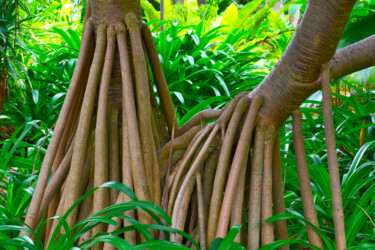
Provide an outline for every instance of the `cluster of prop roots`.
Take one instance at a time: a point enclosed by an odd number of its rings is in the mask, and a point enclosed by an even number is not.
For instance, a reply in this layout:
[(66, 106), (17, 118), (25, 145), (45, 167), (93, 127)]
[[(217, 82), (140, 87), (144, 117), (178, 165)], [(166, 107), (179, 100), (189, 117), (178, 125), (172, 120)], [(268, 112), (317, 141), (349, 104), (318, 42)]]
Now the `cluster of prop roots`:
[[(284, 213), (283, 189), (278, 136), (278, 128), (257, 120), (257, 114), (263, 103), (261, 95), (251, 99), (248, 93), (239, 94), (223, 110), (206, 110), (199, 113), (178, 130), (173, 106), (149, 28), (129, 13), (124, 22), (114, 25), (96, 24), (96, 39), (93, 21), (89, 19), (86, 23), (79, 57), (73, 78), (49, 147), (46, 154), (26, 221), (34, 230), (42, 218), (63, 215), (84, 192), (109, 181), (119, 181), (132, 188), (139, 199), (152, 202), (162, 207), (171, 217), (173, 227), (191, 234), (204, 250), (216, 237), (224, 237), (233, 225), (242, 224), (241, 231), (235, 239), (249, 249), (256, 249), (277, 239), (288, 239), (286, 220), (278, 221), (274, 224), (264, 222), (274, 214)], [(301, 128), (301, 115), (297, 110), (294, 114), (294, 136), (305, 218), (318, 226), (304, 153)], [(71, 213), (67, 220), (70, 226), (110, 205), (125, 201), (129, 199), (116, 191), (102, 188), (96, 191)], [(128, 226), (128, 222), (117, 219), (119, 227), (99, 225), (87, 234), (81, 237), (81, 241), (100, 232), (110, 232), (122, 226)], [(145, 213), (132, 211), (125, 214), (147, 224), (153, 223), (152, 218)], [(49, 220), (44, 235), (44, 243), (49, 242), (58, 221)], [(321, 239), (314, 231), (308, 228), (308, 239), (313, 244), (322, 248)], [(134, 245), (142, 240), (135, 232), (128, 232), (123, 237)], [(173, 241), (190, 245), (179, 234), (171, 234)], [(152, 82), (154, 82), (158, 93), (161, 109), (160, 113), (154, 96)], [(115, 71), (116, 65), (120, 65), (120, 78), (116, 83)], [(49, 181), (51, 169), (53, 175)], [(248, 208), (248, 217), (244, 214)]]

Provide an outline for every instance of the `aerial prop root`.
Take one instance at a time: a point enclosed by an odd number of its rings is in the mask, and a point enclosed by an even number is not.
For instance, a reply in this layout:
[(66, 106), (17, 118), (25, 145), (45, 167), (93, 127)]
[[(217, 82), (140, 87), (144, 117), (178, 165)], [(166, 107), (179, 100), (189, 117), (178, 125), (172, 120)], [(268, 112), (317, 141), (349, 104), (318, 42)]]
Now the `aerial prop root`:
[[(189, 168), (189, 164), (197, 151), (199, 146), (212, 130), (214, 129), (214, 133), (212, 133), (210, 140), (213, 140), (219, 128), (219, 124), (224, 124), (225, 125), (231, 114), (243, 95), (239, 95), (225, 108), (225, 115), (221, 116), (218, 120), (205, 126), (201, 126), (202, 130), (199, 130), (199, 127), (193, 127), (184, 134), (179, 137), (175, 139), (174, 144), (168, 144), (161, 149), (162, 152), (159, 151), (159, 155), (163, 156), (163, 151), (165, 151), (169, 148), (166, 147), (173, 147), (173, 151), (181, 147), (188, 145), (181, 162), (178, 167), (178, 170), (174, 178), (171, 186), (169, 199), (168, 206), (168, 213), (170, 216), (172, 215), (173, 205), (177, 196), (178, 191), (182, 191), (179, 188), (179, 183), (185, 173)], [(198, 160), (201, 161), (203, 157), (207, 152), (203, 152)], [(207, 150), (211, 142), (207, 143), (206, 141), (206, 148)], [(180, 138), (182, 139), (180, 144), (178, 143)], [(190, 175), (195, 171), (190, 171)], [(191, 137), (186, 135), (190, 134), (191, 132)], [(190, 126), (194, 126), (197, 124), (193, 124)], [(199, 161), (195, 164), (198, 165)]]
[[(191, 129), (186, 129), (186, 132), (175, 139), (175, 144), (168, 144), (160, 150), (159, 153), (166, 152), (166, 146), (171, 147), (177, 146), (174, 149), (185, 146), (187, 146), (184, 156), (179, 162), (176, 171), (177, 171), (173, 179), (171, 179), (171, 186), (167, 211), (172, 218), (172, 223), (177, 229), (184, 230), (186, 217), (185, 217), (190, 200), (192, 188), (194, 188), (196, 178), (205, 172), (201, 171), (204, 164), (211, 169), (202, 176), (203, 180), (207, 180), (206, 175), (214, 176), (214, 172), (212, 168), (216, 168), (215, 164), (211, 164), (217, 162), (217, 155), (215, 160), (210, 153), (221, 145), (220, 138), (218, 131), (227, 125), (238, 103), (247, 103), (247, 105), (241, 104), (240, 107), (248, 105), (249, 99), (243, 94), (236, 97), (224, 110), (219, 112), (223, 114), (215, 122), (199, 127), (196, 123), (201, 119), (193, 118), (189, 125)], [(197, 228), (202, 226), (206, 227), (207, 222), (208, 206), (207, 199), (211, 199), (207, 196), (212, 194), (205, 192), (213, 187), (207, 187), (207, 182), (205, 181), (199, 184), (198, 198), (198, 212), (199, 222), (194, 226), (189, 225), (190, 228), (195, 228), (194, 232), (198, 232)], [(204, 228), (197, 233), (201, 241), (206, 243), (206, 234)], [(182, 238), (178, 235), (172, 234), (171, 239), (181, 243)], [(209, 116), (209, 118), (216, 117), (218, 112), (215, 112), (214, 116)], [(205, 185), (206, 189), (202, 190), (200, 185)], [(190, 140), (184, 135), (191, 134)], [(203, 202), (203, 195), (206, 196)], [(180, 137), (184, 139), (179, 141)]]
[[(189, 227), (203, 249), (209, 248), (209, 244), (217, 237), (224, 238), (230, 228), (235, 225), (245, 223), (245, 208), (249, 206), (249, 215), (248, 234), (244, 234), (244, 227), (234, 241), (247, 245), (248, 249), (255, 249), (277, 240), (288, 238), (285, 220), (275, 223), (275, 234), (273, 223), (265, 223), (265, 220), (275, 214), (285, 213), (285, 209), (282, 191), (274, 189), (282, 189), (282, 183), (278, 131), (276, 126), (259, 121), (257, 115), (263, 103), (263, 97), (259, 96), (252, 98), (245, 94), (239, 95), (220, 112), (208, 113), (202, 112), (195, 117), (178, 137), (174, 139), (172, 143), (168, 143), (159, 150), (159, 162), (166, 160), (168, 149), (173, 148), (174, 152), (185, 148), (184, 156), (177, 157), (171, 172), (170, 184), (167, 212), (172, 217), (172, 226), (177, 229), (186, 231)], [(218, 116), (216, 121), (199, 126), (198, 122), (203, 116), (209, 120)], [(170, 239), (183, 244), (182, 237), (172, 233)], [(188, 213), (198, 213), (198, 219), (186, 221)], [(195, 192), (198, 197), (198, 206), (193, 206), (193, 199)], [(254, 141), (252, 138), (254, 131), (255, 135)], [(285, 245), (283, 249), (289, 249)], [(202, 177), (204, 183), (200, 182)]]
[[(92, 119), (94, 112), (94, 108), (97, 95), (97, 88), (104, 58), (106, 47), (106, 41), (107, 43), (106, 35), (107, 27), (103, 24), (99, 24), (97, 30), (96, 46), (94, 58), (91, 66), (87, 84), (77, 127), (75, 134), (74, 146), (71, 163), (70, 172), (65, 183), (63, 198), (60, 201), (60, 214), (56, 214), (62, 216), (66, 212), (83, 193), (81, 181), (83, 173), (85, 160), (85, 156), (89, 143), (89, 137)], [(71, 226), (75, 224), (79, 210), (76, 207), (67, 218), (67, 223)], [(57, 225), (57, 220), (55, 220), (52, 225), (48, 241), (49, 242)]]
[[(310, 179), (308, 170), (303, 141), (302, 126), (302, 114), (299, 108), (292, 113), (293, 123), (293, 141), (295, 149), (295, 153), (297, 169), (298, 176), (301, 193), (303, 208), (304, 216), (306, 220), (310, 222), (319, 229), (319, 225), (316, 212), (310, 183)], [(322, 241), (320, 237), (315, 230), (308, 225), (306, 225), (307, 234), (309, 242), (314, 245), (322, 249), (323, 247)]]
[[(51, 171), (52, 165), (64, 134), (65, 127), (69, 126), (68, 122), (68, 118), (72, 108), (76, 100), (77, 92), (79, 92), (79, 87), (85, 70), (90, 62), (89, 58), (92, 51), (92, 44), (94, 39), (93, 34), (93, 26), (92, 21), (88, 20), (82, 40), (81, 45), (81, 50), (69, 89), (67, 94), (54, 131), (50, 144), (48, 148), (40, 171), (38, 180), (30, 206), (25, 221), (25, 223), (34, 231), (39, 222), (37, 219), (39, 215), (39, 211), (40, 207)], [(71, 121), (73, 123), (72, 118)]]
[[(80, 54), (70, 87), (50, 145), (45, 158), (32, 202), (26, 220), (34, 231), (42, 217), (58, 215), (62, 216), (84, 192), (107, 181), (120, 181), (132, 188), (140, 200), (146, 200), (160, 205), (161, 196), (160, 192), (161, 184), (157, 151), (164, 139), (159, 136), (165, 136), (160, 121), (159, 113), (151, 94), (151, 76), (144, 73), (150, 63), (161, 101), (162, 111), (168, 128), (178, 130), (177, 121), (170, 115), (173, 108), (171, 97), (166, 95), (167, 86), (156, 51), (151, 41), (152, 37), (150, 31), (130, 13), (124, 23), (112, 25), (96, 24), (96, 37), (94, 37), (94, 23), (90, 18), (86, 21)], [(100, 188), (88, 201), (74, 209), (67, 219), (69, 226), (74, 225), (78, 219), (84, 218), (117, 201), (127, 201), (129, 197), (121, 197), (118, 193)], [(122, 97), (121, 104), (113, 103), (109, 96), (112, 68), (116, 46), (118, 47), (120, 63)], [(45, 244), (49, 243), (57, 225), (57, 219), (47, 224)], [(137, 219), (142, 223), (152, 223), (151, 217), (140, 211)], [(135, 244), (137, 239), (133, 231), (125, 234), (127, 240)], [(108, 230), (99, 225), (90, 234)], [(53, 165), (52, 181), (47, 183)], [(95, 158), (95, 161), (88, 162), (87, 158)], [(135, 217), (135, 213), (129, 212), (128, 216)], [(130, 224), (124, 221), (125, 226)], [(90, 175), (93, 181), (89, 181)]]
[[(95, 153), (94, 176), (94, 186), (96, 187), (108, 181), (109, 179), (109, 168), (108, 164), (109, 160), (108, 151), (109, 153), (108, 126), (108, 96), (110, 84), (113, 62), (115, 51), (115, 30), (113, 26), (107, 27), (107, 44), (100, 87), (98, 101), (95, 135)], [(96, 213), (103, 209), (109, 205), (109, 196), (108, 189), (102, 188), (93, 193), (93, 213)], [(93, 236), (97, 233), (104, 231), (104, 224), (99, 224), (98, 226), (93, 228), (92, 232)], [(93, 248), (99, 249), (100, 245), (98, 244)]]
[[(280, 138), (279, 133), (277, 130), (274, 145), (274, 149), (272, 157), (272, 190), (273, 210), (275, 215), (280, 214), (285, 214), (284, 191), (284, 187), (282, 175), (280, 149)], [(288, 239), (288, 234), (286, 220), (279, 220), (275, 222), (275, 240), (283, 240)], [(279, 248), (282, 250), (288, 250), (290, 246), (286, 245)]]
[[(250, 201), (251, 217), (249, 227), (256, 236), (246, 237), (237, 236), (236, 241), (244, 243), (247, 238), (251, 238), (250, 242), (260, 241), (260, 229), (266, 238), (265, 243), (274, 241), (273, 230), (273, 225), (265, 223), (261, 226), (261, 220), (263, 221), (272, 215), (272, 160), (276, 135), (276, 128), (263, 123), (257, 123), (257, 115), (264, 99), (260, 96), (250, 99), (247, 94), (237, 96), (223, 111), (213, 113), (205, 116), (209, 119), (220, 115), (216, 121), (205, 125), (198, 131), (195, 122), (190, 122), (188, 129), (174, 140), (175, 144), (166, 146), (178, 148), (188, 145), (184, 155), (175, 168), (176, 173), (170, 184), (171, 185), (167, 212), (172, 217), (172, 226), (183, 231), (186, 227), (195, 228), (202, 247), (206, 248), (217, 237), (224, 237), (228, 231), (229, 226), (243, 223), (244, 219), (245, 197), (245, 188), (250, 185)], [(197, 186), (198, 202), (198, 220), (190, 222), (195, 225), (186, 225), (186, 217), (189, 208), (194, 209), (189, 203), (195, 186)], [(248, 165), (253, 132), (255, 128), (256, 132), (253, 163)], [(171, 240), (181, 243), (182, 239), (179, 235), (171, 234)], [(193, 134), (191, 141), (187, 143), (184, 136), (186, 132)], [(245, 179), (246, 171), (251, 171), (251, 181)], [(266, 174), (263, 179), (263, 162), (266, 162)], [(261, 217), (261, 206), (266, 207), (266, 213)], [(159, 153), (166, 155), (167, 148), (162, 147)], [(204, 188), (201, 192), (200, 177), (204, 180), (203, 184)], [(212, 161), (216, 162), (218, 166), (212, 167)], [(219, 130), (226, 132), (220, 136)], [(197, 117), (192, 121), (200, 121)], [(219, 137), (219, 144), (215, 143)], [(181, 138), (181, 143), (176, 142)], [(209, 178), (212, 182), (206, 182)]]
[(324, 127), (326, 142), (327, 152), (328, 166), (330, 179), (330, 183), (332, 198), (333, 219), (334, 221), (335, 237), (336, 245), (337, 249), (346, 249), (346, 242), (345, 227), (343, 207), (342, 200), (342, 193), (341, 188), (339, 168), (336, 150), (335, 129), (334, 130), (333, 117), (331, 96), (330, 81), (330, 72), (329, 63), (322, 66), (321, 74), (322, 82), (323, 109)]

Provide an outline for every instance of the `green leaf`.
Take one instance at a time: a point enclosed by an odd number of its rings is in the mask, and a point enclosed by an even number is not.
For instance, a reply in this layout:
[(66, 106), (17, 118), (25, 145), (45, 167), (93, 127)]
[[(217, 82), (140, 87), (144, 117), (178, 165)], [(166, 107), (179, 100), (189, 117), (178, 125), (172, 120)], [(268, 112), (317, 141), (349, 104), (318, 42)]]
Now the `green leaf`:
[(88, 249), (93, 246), (101, 242), (106, 242), (112, 245), (118, 249), (128, 249), (130, 250), (135, 249), (132, 245), (123, 239), (119, 237), (110, 235), (106, 235), (95, 238), (92, 242), (91, 242), (83, 247), (82, 248), (83, 250)]
[(280, 240), (266, 245), (260, 248), (260, 250), (269, 250), (278, 249), (283, 246), (288, 245), (292, 245), (294, 244), (300, 246), (305, 246), (310, 248), (312, 249), (319, 250), (321, 249), (303, 240)]
[(327, 238), (321, 230), (314, 225), (308, 221), (304, 219), (304, 218), (294, 214), (279, 214), (269, 218), (264, 222), (269, 223), (274, 222), (276, 221), (286, 219), (284, 220), (296, 219), (302, 221), (307, 224), (316, 231), (322, 239), (325, 244), (326, 247), (330, 250), (334, 250), (334, 249), (330, 243), (329, 239)]
[(32, 90), (32, 94), (34, 103), (37, 104), (39, 99), (39, 91), (37, 90)]
[(342, 182), (343, 182), (342, 186), (343, 185), (345, 184), (346, 180), (350, 178), (356, 170), (357, 169), (360, 162), (363, 157), (364, 153), (366, 152), (369, 147), (375, 144), (375, 141), (371, 141), (366, 143), (358, 150), (358, 151), (349, 169), (348, 173), (344, 174)]
[(151, 240), (153, 241), (148, 241), (144, 243), (139, 244), (133, 247), (137, 250), (146, 249), (159, 249), (161, 248), (173, 250), (174, 249), (190, 249), (185, 246), (177, 243), (163, 240)]
[(223, 240), (223, 238), (216, 238), (211, 244), (209, 249), (211, 250), (215, 250), (219, 249), (220, 246)]
[[(234, 240), (238, 233), (239, 233), (241, 226), (240, 224), (232, 227), (223, 240), (220, 245), (219, 249), (221, 250), (240, 249), (245, 249), (245, 248), (241, 246), (241, 245), (235, 243)], [(241, 247), (239, 248), (238, 249), (238, 245)]]
[(109, 182), (107, 182), (99, 186), (100, 188), (102, 187), (106, 187), (115, 189), (125, 194), (133, 200), (136, 201), (138, 200), (134, 192), (127, 186), (122, 183), (113, 181)]

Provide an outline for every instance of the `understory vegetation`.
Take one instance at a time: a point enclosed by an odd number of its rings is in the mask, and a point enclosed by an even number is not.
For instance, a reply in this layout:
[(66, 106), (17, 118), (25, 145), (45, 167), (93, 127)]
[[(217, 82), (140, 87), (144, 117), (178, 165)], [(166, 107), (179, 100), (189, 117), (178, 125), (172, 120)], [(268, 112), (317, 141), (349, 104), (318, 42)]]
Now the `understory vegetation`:
[[(200, 248), (192, 229), (181, 231), (171, 227), (172, 222), (166, 211), (150, 202), (139, 200), (131, 189), (118, 182), (108, 182), (85, 193), (64, 215), (43, 219), (34, 233), (24, 222), (46, 151), (51, 139), (78, 58), (86, 4), (85, 0), (15, 1), (0, 0), (0, 221), (0, 248), (11, 249), (88, 249), (99, 242), (109, 244), (121, 249), (146, 249), (167, 247), (171, 249)], [(199, 6), (197, 1), (186, 1), (172, 6), (172, 1), (165, 1), (165, 21), (160, 21), (160, 1), (141, 0), (144, 21), (149, 24), (176, 113), (176, 118), (180, 127), (201, 110), (223, 108), (239, 93), (252, 90), (266, 77), (286, 49), (306, 8), (306, 1), (245, 0), (241, 1), (210, 0)], [(371, 67), (349, 75), (332, 83), (333, 117), (340, 174), (347, 243), (348, 249), (375, 249), (375, 68)], [(321, 237), (325, 249), (336, 249), (332, 209), (332, 200), (328, 167), (322, 105), (322, 93), (318, 90), (301, 105), (303, 137), (313, 196), (320, 228), (313, 227)], [(274, 249), (287, 244), (293, 249), (303, 246), (318, 249), (308, 243), (306, 227), (307, 222), (304, 217), (292, 132), (293, 122), (291, 117), (279, 129), (282, 173), (286, 214), (273, 215), (268, 222), (286, 219), (289, 238), (266, 245), (261, 249)], [(338, 47), (343, 48), (375, 33), (375, 1), (357, 0)], [(126, 202), (110, 206), (70, 227), (66, 221), (68, 215), (96, 190), (110, 187), (131, 198)], [(247, 230), (245, 225), (235, 225), (224, 238), (218, 238), (210, 244), (210, 249), (246, 249), (234, 240), (241, 228)], [(101, 223), (109, 226), (118, 224), (114, 217), (128, 221), (130, 225), (110, 233), (99, 233), (82, 241), (82, 236)], [(135, 209), (144, 211), (155, 220), (157, 224), (142, 224), (124, 213)], [(58, 222), (49, 245), (44, 245), (44, 228), (50, 219)], [(134, 230), (144, 238), (143, 243), (132, 246), (120, 236)], [(184, 239), (181, 244), (171, 241), (171, 233), (181, 235)], [(158, 234), (164, 235), (164, 241), (157, 238)], [(22, 230), (34, 236), (21, 234)]]

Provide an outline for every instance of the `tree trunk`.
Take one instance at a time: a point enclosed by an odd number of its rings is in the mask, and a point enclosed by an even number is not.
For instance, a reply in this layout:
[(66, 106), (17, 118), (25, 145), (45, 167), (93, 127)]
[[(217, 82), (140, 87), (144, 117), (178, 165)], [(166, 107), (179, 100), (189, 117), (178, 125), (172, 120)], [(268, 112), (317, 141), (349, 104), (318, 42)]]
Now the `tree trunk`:
[(201, 4), (206, 5), (206, 0), (197, 0), (198, 6), (203, 5)]
[[(232, 225), (243, 222), (245, 208), (249, 207), (248, 235), (243, 234), (235, 240), (243, 243), (248, 242), (248, 249), (256, 249), (261, 245), (287, 237), (286, 222), (275, 223), (276, 236), (273, 231), (273, 224), (264, 222), (272, 213), (272, 200), (275, 214), (285, 211), (282, 192), (278, 191), (282, 185), (278, 146), (277, 129), (308, 96), (321, 87), (322, 66), (330, 67), (330, 74), (323, 77), (326, 81), (375, 64), (375, 57), (366, 54), (375, 55), (375, 36), (336, 52), (336, 48), (355, 0), (338, 0), (334, 1), (316, 0), (310, 2), (291, 42), (279, 62), (262, 83), (250, 93), (241, 93), (222, 110), (207, 110), (199, 113), (179, 129), (177, 123), (171, 99), (149, 28), (142, 21), (139, 0), (92, 0), (86, 23), (79, 57), (73, 78), (50, 144), (46, 154), (32, 201), (25, 221), (34, 231), (46, 210), (50, 215), (63, 215), (82, 194), (91, 188), (112, 180), (120, 181), (132, 188), (139, 199), (149, 201), (158, 205), (165, 204), (165, 208), (172, 220), (172, 227), (182, 230), (188, 228), (197, 235), (202, 247), (207, 246), (217, 237), (224, 237), (228, 230), (230, 220)], [(129, 200), (120, 194), (100, 188), (87, 203), (73, 210), (66, 221), (70, 226), (110, 204)], [(341, 221), (335, 219), (335, 230), (341, 234), (335, 238), (338, 249), (345, 249), (345, 237), (342, 216), (337, 216)], [(136, 215), (131, 213), (127, 216), (136, 217), (142, 223), (153, 223), (152, 218), (139, 211)], [(56, 221), (46, 229), (46, 243), (50, 242)], [(125, 239), (134, 244), (141, 238), (131, 233), (124, 235)], [(153, 93), (153, 83), (157, 88), (161, 109), (160, 113)], [(102, 224), (92, 230), (91, 235), (108, 230)], [(309, 231), (309, 239), (316, 237), (312, 243), (321, 246), (321, 240)], [(314, 206), (307, 191), (304, 195), (310, 210)], [(199, 220), (186, 219), (186, 214), (199, 214)], [(182, 237), (172, 233), (171, 238), (182, 244)], [(308, 173), (304, 167), (300, 178), (308, 178)], [(198, 206), (190, 206), (196, 199), (190, 197), (198, 197)], [(217, 119), (208, 125), (201, 122), (213, 119)], [(338, 183), (332, 183), (332, 189), (340, 188)], [(333, 179), (337, 180), (337, 171), (332, 171)], [(47, 184), (52, 167), (53, 173), (51, 181)], [(296, 133), (296, 141), (301, 138), (301, 133)], [(55, 198), (58, 194), (61, 189), (61, 199)], [(117, 229), (111, 226), (108, 232)], [(337, 196), (338, 205), (342, 197)], [(299, 150), (303, 146), (299, 140)], [(198, 188), (194, 189), (196, 179)], [(90, 159), (95, 156), (94, 164)]]

